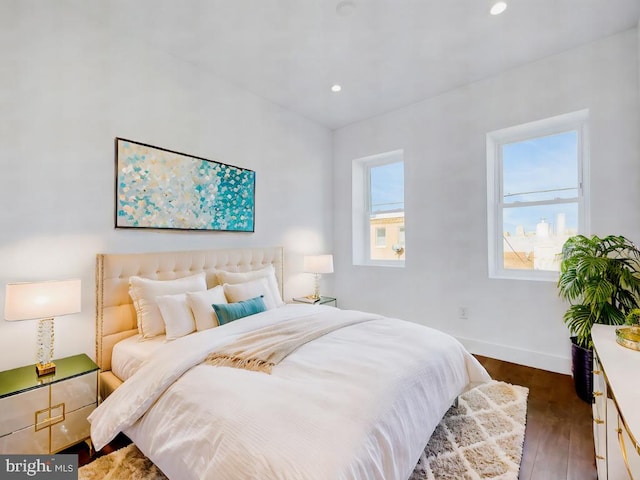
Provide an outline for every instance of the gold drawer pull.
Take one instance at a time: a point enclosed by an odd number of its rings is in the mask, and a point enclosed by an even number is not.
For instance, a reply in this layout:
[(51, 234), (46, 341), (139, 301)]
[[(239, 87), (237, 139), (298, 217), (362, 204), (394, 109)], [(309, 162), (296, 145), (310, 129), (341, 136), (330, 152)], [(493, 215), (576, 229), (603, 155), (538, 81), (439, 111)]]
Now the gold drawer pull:
[[(55, 425), (64, 421), (66, 417), (66, 407), (64, 403), (61, 403), (54, 406), (40, 410), (35, 412), (35, 430), (36, 432), (51, 426)], [(43, 413), (47, 417), (40, 419), (40, 417)], [(61, 409), (61, 413), (55, 412), (53, 411)]]
[(594, 418), (594, 422), (597, 424), (603, 424), (605, 423), (604, 420), (602, 420), (598, 418)]
[(594, 370), (591, 372), (595, 375), (599, 375), (603, 372), (600, 370)]
[(64, 402), (56, 405), (51, 407), (51, 413), (54, 413), (54, 410), (58, 410), (61, 409), (61, 413), (56, 412), (57, 414), (51, 416), (51, 421), (50, 425), (52, 426), (56, 424), (60, 423), (64, 421), (66, 416), (66, 410)]
[(599, 460), (606, 460), (606, 458), (605, 457), (600, 455), (596, 455), (595, 458)]
[(594, 391), (593, 394), (594, 397), (602, 396), (603, 394), (603, 392), (601, 391)]
[[(36, 432), (48, 427), (50, 424), (51, 419), (50, 416), (50, 408), (44, 408), (46, 409), (39, 410), (35, 412), (35, 430)], [(41, 418), (43, 414), (45, 417)]]

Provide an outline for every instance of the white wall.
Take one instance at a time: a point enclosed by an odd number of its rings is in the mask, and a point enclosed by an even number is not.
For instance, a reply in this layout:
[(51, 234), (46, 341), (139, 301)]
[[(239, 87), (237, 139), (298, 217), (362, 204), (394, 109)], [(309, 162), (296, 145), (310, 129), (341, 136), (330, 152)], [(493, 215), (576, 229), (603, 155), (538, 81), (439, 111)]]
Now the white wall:
[[(570, 372), (568, 332), (560, 319), (567, 306), (558, 299), (555, 283), (488, 279), (487, 256), (486, 159), (486, 132), (586, 108), (590, 109), (591, 153), (591, 233), (625, 235), (640, 243), (639, 207), (640, 203), (639, 133), (638, 34), (635, 29), (507, 72), (386, 114), (340, 129), (334, 133), (334, 189), (336, 193), (334, 212), (335, 291), (342, 307), (378, 311), (438, 328), (458, 336), (472, 351), (523, 364), (563, 372)], [(351, 261), (351, 160), (397, 149), (404, 149), (406, 193), (406, 268), (355, 267)], [(457, 310), (462, 306), (468, 307), (469, 320), (459, 320)]]
[[(302, 272), (302, 254), (330, 251), (332, 237), (331, 132), (303, 118), (136, 41), (122, 32), (113, 35), (109, 7), (98, 2), (86, 3), (10, 0), (0, 3), (0, 164), (0, 308), (4, 308), (4, 286), (7, 282), (72, 278), (83, 279), (82, 313), (56, 319), (56, 357), (84, 352), (94, 357), (94, 269), (96, 253), (173, 250), (280, 245), (285, 246), (285, 298), (310, 292), (313, 280)], [(256, 233), (180, 232), (114, 230), (114, 139), (118, 136), (256, 170)], [(35, 322), (0, 322), (0, 370), (35, 362)], [(87, 8), (103, 8), (83, 17), (80, 11)]]

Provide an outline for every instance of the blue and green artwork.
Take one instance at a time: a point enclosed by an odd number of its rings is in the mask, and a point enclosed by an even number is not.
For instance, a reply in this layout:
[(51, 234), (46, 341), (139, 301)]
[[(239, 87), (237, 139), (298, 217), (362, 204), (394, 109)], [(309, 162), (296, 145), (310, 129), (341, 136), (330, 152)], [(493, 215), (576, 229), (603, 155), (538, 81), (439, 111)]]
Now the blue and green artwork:
[(141, 228), (207, 230), (253, 232), (255, 216), (255, 171), (249, 170), (116, 137), (116, 228)]

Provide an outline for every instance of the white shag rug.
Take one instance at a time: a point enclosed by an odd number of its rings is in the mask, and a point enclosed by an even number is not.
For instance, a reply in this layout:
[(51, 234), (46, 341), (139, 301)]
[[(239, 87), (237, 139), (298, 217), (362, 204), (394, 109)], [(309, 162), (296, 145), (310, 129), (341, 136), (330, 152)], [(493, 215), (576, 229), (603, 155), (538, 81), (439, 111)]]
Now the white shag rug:
[(475, 388), (460, 396), (458, 406), (450, 409), (435, 430), (412, 475), (409, 480), (518, 480), (525, 432), (528, 388), (495, 381)]
[[(522, 456), (526, 419), (528, 388), (495, 381), (476, 387), (460, 396), (458, 405), (447, 412), (433, 434), (409, 480), (517, 480)], [(166, 480), (164, 474), (132, 444), (112, 453), (101, 457), (79, 469), (79, 480)]]

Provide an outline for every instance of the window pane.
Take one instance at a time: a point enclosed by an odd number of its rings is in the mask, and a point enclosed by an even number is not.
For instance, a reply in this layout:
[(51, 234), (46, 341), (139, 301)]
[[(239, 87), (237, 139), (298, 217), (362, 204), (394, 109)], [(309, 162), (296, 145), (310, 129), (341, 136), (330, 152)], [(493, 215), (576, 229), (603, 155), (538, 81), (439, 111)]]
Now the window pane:
[(578, 182), (577, 178), (578, 160), (578, 135), (576, 130), (564, 133), (531, 139), (503, 145), (503, 200), (505, 204), (512, 203), (574, 198), (578, 198)]
[(503, 208), (503, 265), (505, 269), (517, 269), (559, 271), (559, 262), (557, 255), (561, 252), (562, 246), (569, 236), (577, 234), (578, 230), (578, 203), (566, 203), (564, 204), (538, 206)]
[(376, 227), (376, 246), (379, 247), (384, 247), (386, 244), (386, 228), (382, 227), (378, 227), (377, 229)]
[(379, 166), (371, 167), (370, 171), (371, 213), (375, 213), (395, 211), (404, 211), (404, 162), (397, 162)]
[(404, 260), (404, 234), (402, 234), (402, 246), (400, 242), (400, 228), (404, 229), (404, 162), (394, 162), (370, 167), (370, 209), (369, 220), (371, 236), (370, 260)]

